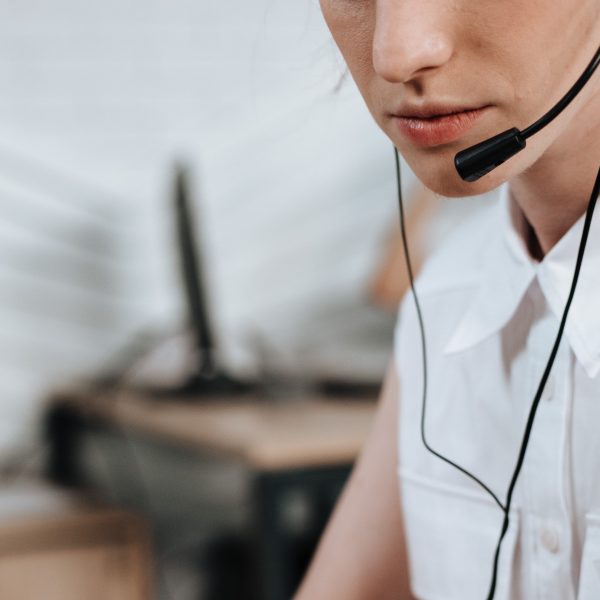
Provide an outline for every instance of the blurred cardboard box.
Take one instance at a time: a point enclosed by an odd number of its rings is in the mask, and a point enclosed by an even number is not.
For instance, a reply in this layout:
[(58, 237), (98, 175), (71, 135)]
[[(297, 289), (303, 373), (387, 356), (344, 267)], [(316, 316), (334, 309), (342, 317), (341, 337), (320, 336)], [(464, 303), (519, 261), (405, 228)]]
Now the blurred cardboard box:
[(29, 484), (0, 490), (0, 598), (10, 600), (149, 600), (153, 597), (151, 580), (150, 547), (146, 526), (140, 518), (129, 513), (101, 507), (42, 484)]

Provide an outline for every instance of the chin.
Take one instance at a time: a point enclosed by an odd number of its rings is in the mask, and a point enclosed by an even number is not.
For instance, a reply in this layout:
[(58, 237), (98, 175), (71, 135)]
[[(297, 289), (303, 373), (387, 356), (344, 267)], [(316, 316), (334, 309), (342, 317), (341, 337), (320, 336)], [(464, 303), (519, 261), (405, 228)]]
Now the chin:
[(506, 179), (502, 172), (503, 168), (498, 168), (475, 182), (467, 182), (461, 179), (454, 167), (453, 158), (429, 160), (418, 159), (414, 161), (409, 157), (405, 157), (407, 162), (418, 178), (424, 185), (438, 195), (446, 197), (468, 197), (487, 193), (502, 184)]

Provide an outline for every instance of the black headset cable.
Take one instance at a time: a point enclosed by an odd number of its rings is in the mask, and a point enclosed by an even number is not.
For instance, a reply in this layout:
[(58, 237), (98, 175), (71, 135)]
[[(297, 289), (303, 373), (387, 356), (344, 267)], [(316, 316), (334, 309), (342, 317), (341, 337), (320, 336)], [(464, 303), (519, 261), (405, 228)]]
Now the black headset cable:
[(421, 338), (423, 370), (423, 386), (421, 416), (421, 438), (426, 449), (440, 459), (457, 469), (477, 483), (491, 497), (504, 513), (504, 519), (495, 551), (490, 586), (486, 599), (493, 600), (496, 588), (499, 557), (502, 541), (509, 527), (510, 522), (509, 515), (514, 489), (522, 468), (531, 433), (536, 412), (545, 386), (557, 354), (578, 280), (594, 211), (600, 190), (600, 167), (598, 170), (593, 190), (588, 204), (570, 290), (555, 341), (530, 409), (524, 432), (523, 438), (516, 463), (507, 492), (506, 503), (502, 503), (486, 484), (466, 469), (441, 454), (431, 447), (426, 438), (425, 432), (427, 389), (427, 362), (426, 339), (422, 313), (415, 286), (406, 233), (401, 184), (401, 172), (398, 151), (394, 146), (401, 233), (408, 276), (417, 314)]

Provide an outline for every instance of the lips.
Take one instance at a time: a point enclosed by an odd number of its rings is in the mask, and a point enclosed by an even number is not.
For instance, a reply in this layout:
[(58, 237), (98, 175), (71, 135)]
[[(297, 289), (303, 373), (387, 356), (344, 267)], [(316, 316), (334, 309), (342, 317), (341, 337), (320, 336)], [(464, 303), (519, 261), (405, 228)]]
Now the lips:
[(479, 108), (447, 107), (431, 105), (427, 106), (402, 109), (392, 116), (399, 131), (406, 138), (417, 145), (426, 146), (435, 146), (456, 141), (475, 125), (489, 107), (485, 106)]

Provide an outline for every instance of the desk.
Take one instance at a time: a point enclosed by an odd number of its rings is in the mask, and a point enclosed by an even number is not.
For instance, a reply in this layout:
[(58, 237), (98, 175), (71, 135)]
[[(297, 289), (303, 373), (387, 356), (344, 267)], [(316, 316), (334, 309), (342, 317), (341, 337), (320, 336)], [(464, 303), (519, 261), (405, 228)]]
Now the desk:
[(107, 396), (92, 390), (76, 389), (55, 394), (49, 422), (52, 445), (51, 470), (56, 478), (64, 483), (76, 483), (77, 432), (90, 423), (101, 423), (105, 426), (115, 426), (172, 445), (196, 452), (216, 453), (240, 461), (251, 471), (253, 480), (253, 527), (259, 551), (258, 557), (260, 600), (284, 600), (290, 597), (295, 583), (293, 574), (286, 571), (286, 552), (280, 512), (281, 499), (292, 490), (299, 488), (329, 495), (332, 501), (343, 485), (366, 438), (375, 409), (374, 401), (313, 398), (283, 402), (267, 402), (261, 398), (252, 398), (184, 403), (162, 399), (158, 402), (132, 392), (122, 391), (117, 395)]

